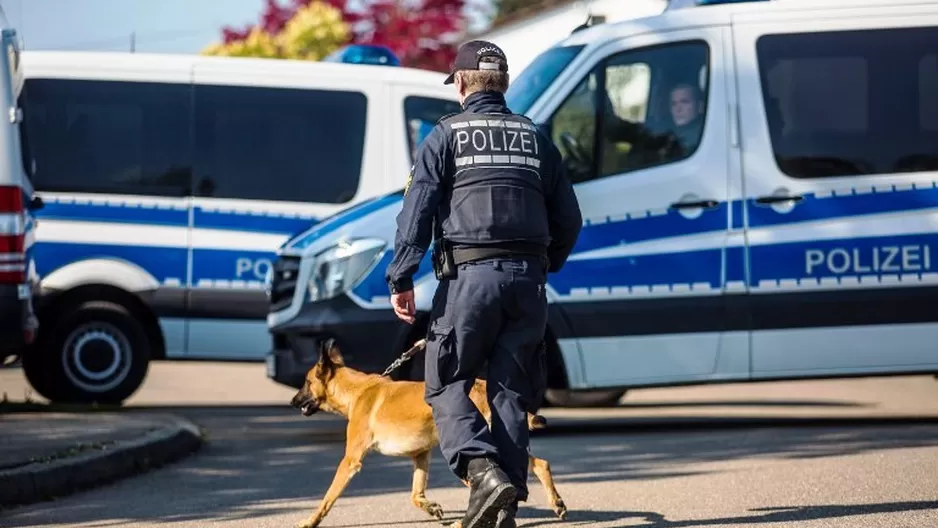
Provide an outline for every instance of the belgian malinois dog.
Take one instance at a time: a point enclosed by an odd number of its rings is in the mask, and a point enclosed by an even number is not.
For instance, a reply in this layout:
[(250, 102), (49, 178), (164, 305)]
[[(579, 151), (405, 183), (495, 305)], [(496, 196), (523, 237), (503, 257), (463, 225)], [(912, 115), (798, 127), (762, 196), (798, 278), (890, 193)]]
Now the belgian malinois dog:
[[(329, 339), (321, 344), (318, 362), (308, 371), (303, 386), (290, 402), (306, 417), (322, 410), (348, 419), (345, 454), (339, 464), (333, 480), (317, 510), (299, 528), (311, 528), (319, 526), (349, 482), (361, 470), (363, 457), (372, 450), (388, 456), (406, 456), (412, 459), (414, 467), (411, 496), (412, 504), (441, 521), (443, 517), (443, 509), (439, 504), (428, 500), (425, 494), (431, 453), (439, 441), (430, 406), (424, 401), (424, 382), (395, 381), (386, 376), (361, 372), (346, 366), (335, 340)], [(566, 518), (567, 508), (555, 488), (549, 462), (530, 455), (530, 467), (545, 489), (553, 511), (562, 519)], [(477, 380), (469, 395), (491, 427), (491, 415), (486, 395), (485, 381)], [(528, 430), (541, 429), (547, 424), (542, 416), (528, 413)], [(420, 340), (410, 349), (411, 354), (425, 348), (425, 340)]]

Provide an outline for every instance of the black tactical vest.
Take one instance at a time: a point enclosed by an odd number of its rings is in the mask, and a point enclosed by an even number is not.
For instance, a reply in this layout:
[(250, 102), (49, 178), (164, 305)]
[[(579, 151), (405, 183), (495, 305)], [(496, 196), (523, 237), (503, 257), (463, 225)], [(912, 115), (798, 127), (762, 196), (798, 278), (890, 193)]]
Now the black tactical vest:
[(543, 155), (547, 150), (546, 139), (527, 118), (518, 115), (497, 113), (483, 114), (465, 112), (440, 121), (453, 158), (448, 164), (452, 171), (449, 180), (450, 199), (440, 207), (444, 236), (458, 247), (505, 242), (530, 242), (546, 246), (550, 243), (548, 220), (541, 166)]

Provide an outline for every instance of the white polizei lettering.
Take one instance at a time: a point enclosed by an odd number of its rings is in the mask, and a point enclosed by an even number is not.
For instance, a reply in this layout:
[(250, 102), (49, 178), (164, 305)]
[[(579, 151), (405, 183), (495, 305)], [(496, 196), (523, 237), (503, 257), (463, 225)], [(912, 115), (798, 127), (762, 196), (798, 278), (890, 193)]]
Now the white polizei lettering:
[(871, 267), (865, 267), (861, 265), (860, 250), (857, 248), (853, 248), (853, 271), (858, 274), (871, 271)]
[(806, 274), (811, 275), (814, 267), (823, 263), (824, 261), (824, 253), (820, 250), (811, 249), (806, 251), (805, 255), (806, 261)]
[(488, 138), (490, 145), (490, 150), (496, 152), (501, 152), (505, 150), (505, 143), (503, 139), (501, 148), (498, 147), (495, 140), (495, 136), (493, 136), (493, 130), (488, 130)]
[(881, 271), (886, 272), (897, 272), (902, 270), (897, 266), (892, 263), (893, 259), (898, 255), (899, 251), (899, 247), (895, 246), (886, 246), (884, 247), (880, 248), (886, 252), (886, 258), (883, 263)]
[(508, 150), (512, 152), (521, 152), (515, 145), (521, 133), (514, 131), (508, 131), (508, 135), (511, 139), (508, 145)]
[(253, 264), (250, 258), (241, 257), (236, 260), (236, 267), (235, 276), (241, 277), (243, 273), (247, 272), (253, 268)]
[[(844, 249), (838, 248), (832, 251), (828, 254), (827, 261), (828, 268), (835, 274), (841, 274), (847, 271), (850, 267), (850, 256)], [(836, 256), (842, 256), (843, 261), (841, 266), (835, 266), (834, 260)]]
[(456, 132), (457, 146), (457, 150), (460, 154), (464, 150), (465, 146), (469, 141), (469, 133), (464, 130), (460, 130)]
[[(477, 151), (481, 151), (486, 150), (486, 140), (485, 135), (483, 131), (475, 128), (472, 132), (472, 145)], [(481, 138), (481, 145), (478, 144), (477, 139)]]
[(922, 249), (918, 246), (902, 246), (902, 269), (908, 271), (919, 271), (922, 269), (921, 264), (912, 262), (913, 260), (917, 261), (921, 258), (918, 252)]
[(528, 148), (526, 144), (530, 142), (529, 136), (529, 132), (523, 132), (519, 135), (521, 135), (521, 147), (523, 152), (528, 153), (532, 151), (528, 149)]
[(912, 273), (931, 270), (931, 264), (930, 245), (905, 245), (903, 246), (883, 246), (866, 249), (860, 248), (835, 248), (826, 252), (818, 249), (809, 249), (805, 251), (805, 271), (808, 276), (814, 274), (818, 266), (826, 266), (828, 272), (837, 275), (848, 273), (859, 275), (871, 273)]

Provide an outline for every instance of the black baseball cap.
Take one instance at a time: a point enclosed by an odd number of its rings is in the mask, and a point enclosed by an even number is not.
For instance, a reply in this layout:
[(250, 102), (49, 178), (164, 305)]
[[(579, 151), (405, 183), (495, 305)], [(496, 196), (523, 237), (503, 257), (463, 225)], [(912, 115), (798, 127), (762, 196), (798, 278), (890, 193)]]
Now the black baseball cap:
[[(454, 82), (455, 72), (462, 70), (495, 70), (507, 72), (507, 59), (501, 48), (491, 42), (480, 40), (472, 40), (461, 45), (458, 50), (456, 57), (452, 66), (450, 75), (445, 79), (444, 84), (451, 84)], [(485, 57), (497, 57), (503, 60), (501, 64), (493, 63), (481, 63), (480, 60)]]

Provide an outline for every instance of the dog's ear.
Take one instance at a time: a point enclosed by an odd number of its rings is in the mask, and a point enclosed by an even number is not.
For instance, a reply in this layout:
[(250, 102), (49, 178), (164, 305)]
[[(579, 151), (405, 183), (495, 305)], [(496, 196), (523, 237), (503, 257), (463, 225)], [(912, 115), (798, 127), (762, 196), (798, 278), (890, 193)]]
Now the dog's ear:
[(324, 366), (329, 367), (341, 366), (344, 365), (344, 361), (335, 338), (329, 338), (321, 343), (320, 350), (320, 361)]

